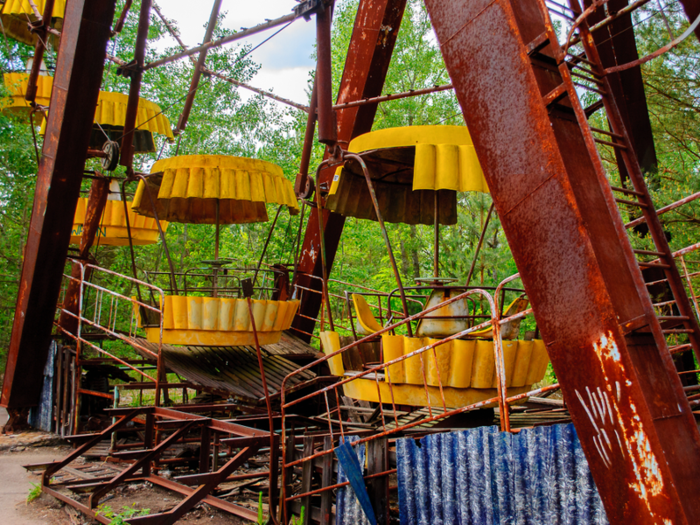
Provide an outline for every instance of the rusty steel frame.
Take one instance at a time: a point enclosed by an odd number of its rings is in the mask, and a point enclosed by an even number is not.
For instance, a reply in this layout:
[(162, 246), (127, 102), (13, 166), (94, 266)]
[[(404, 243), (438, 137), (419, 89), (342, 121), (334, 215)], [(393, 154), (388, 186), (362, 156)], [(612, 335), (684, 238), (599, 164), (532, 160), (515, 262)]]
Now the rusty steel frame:
[[(629, 131), (631, 140), (643, 171), (655, 175), (658, 169), (658, 165), (640, 65), (626, 71), (610, 75), (612, 93), (626, 127)], [(596, 31), (592, 31), (603, 64), (606, 68), (633, 62), (639, 59), (632, 22), (631, 12), (617, 16), (608, 24)], [(609, 0), (607, 7), (608, 16), (614, 16), (630, 5), (627, 0)], [(619, 151), (615, 150), (621, 181), (626, 181), (628, 175)], [(603, 9), (593, 12), (589, 20), (592, 25), (602, 22), (607, 16)], [(585, 7), (590, 7), (592, 0), (584, 0)]]
[[(368, 368), (351, 377), (341, 378), (335, 383), (299, 398), (289, 401), (283, 385), (281, 410), (282, 414), (282, 478), (287, 479), (292, 468), (300, 466), (309, 467), (315, 459), (333, 455), (333, 447), (317, 452), (306, 450), (300, 459), (289, 453), (290, 439), (294, 440), (292, 426), (286, 423), (290, 409), (315, 397), (325, 396), (327, 411), (318, 418), (319, 423), (327, 418), (329, 436), (332, 441), (341, 440), (348, 434), (357, 434), (356, 430), (343, 428), (347, 425), (352, 427), (352, 423), (344, 423), (340, 414), (340, 403), (332, 410), (328, 404), (328, 393), (332, 392), (339, 401), (338, 387), (373, 374), (376, 382), (378, 372), (385, 372), (392, 398), (383, 402), (389, 405), (385, 410), (381, 397), (377, 407), (382, 421), (380, 428), (362, 433), (359, 440), (352, 443), (352, 447), (368, 443), (390, 436), (401, 436), (404, 431), (426, 423), (438, 421), (459, 414), (495, 405), (499, 406), (502, 431), (510, 432), (509, 406), (530, 397), (560, 389), (559, 383), (508, 397), (504, 357), (500, 331), (500, 326), (517, 319), (521, 319), (534, 313), (531, 308), (506, 318), (501, 314), (502, 306), (498, 298), (509, 283), (520, 278), (519, 273), (505, 279), (497, 286), (493, 297), (483, 289), (476, 288), (457, 295), (441, 303), (384, 328), (376, 333), (357, 340), (332, 353), (327, 354), (305, 367), (309, 368), (324, 363), (385, 333), (392, 333), (398, 328), (425, 317), (432, 312), (451, 303), (473, 296), (483, 297), (489, 304), (491, 315), (487, 321), (435, 342), (426, 345), (410, 353)], [(460, 408), (448, 409), (442, 392), (443, 386), (437, 366), (437, 380), (442, 399), (442, 406), (432, 406), (428, 395), (429, 417), (399, 425), (396, 405), (393, 398), (393, 390), (388, 367), (422, 354), (427, 354), (420, 359), (433, 359), (437, 362), (437, 347), (489, 326), (494, 329), (494, 345), (495, 371), (497, 379), (497, 396)], [(313, 495), (325, 493), (346, 485), (348, 483), (332, 484), (329, 479), (320, 489), (304, 490), (298, 494), (290, 494), (286, 483), (282, 483), (282, 498), (285, 524), (290, 518), (289, 503)], [(395, 471), (386, 471), (368, 475), (364, 479), (386, 476)], [(387, 428), (384, 412), (395, 421), (395, 427)], [(304, 370), (300, 369), (286, 376), (285, 381)], [(423, 367), (423, 382), (427, 391), (426, 373)], [(336, 411), (339, 416), (337, 421), (330, 418)], [(340, 426), (334, 434), (333, 426)]]
[[(89, 251), (92, 246), (100, 224), (109, 193), (109, 179), (105, 177), (96, 177), (92, 182), (91, 188), (88, 197), (85, 216), (84, 226), (81, 236), (78, 255), (78, 260), (87, 260), (89, 256)], [(63, 308), (73, 313), (78, 313), (78, 306), (82, 273), (81, 265), (73, 263), (71, 273), (71, 279), (66, 291), (63, 302)], [(76, 331), (78, 326), (71, 326), (75, 324), (66, 314), (61, 314), (58, 322), (59, 326), (63, 326), (70, 331)]]
[[(690, 22), (696, 19), (700, 16), (700, 0), (680, 0), (680, 2), (683, 6), (685, 12)], [(700, 27), (696, 27), (695, 32), (696, 36), (700, 41)]]
[[(198, 406), (186, 407), (186, 411), (156, 407), (122, 408), (108, 410), (115, 418), (114, 423), (104, 430), (94, 434), (75, 435), (66, 438), (78, 447), (62, 460), (44, 464), (27, 465), (31, 470), (43, 469), (42, 490), (102, 523), (109, 524), (111, 520), (96, 513), (99, 501), (109, 492), (126, 483), (147, 481), (186, 497), (169, 511), (129, 519), (129, 523), (171, 525), (201, 502), (250, 521), (257, 521), (257, 513), (253, 511), (211, 495), (212, 490), (227, 479), (245, 479), (249, 477), (261, 477), (257, 472), (253, 475), (229, 476), (250, 457), (258, 453), (260, 448), (270, 443), (274, 432), (257, 429), (232, 422), (218, 420), (189, 413)], [(110, 451), (112, 457), (132, 462), (118, 474), (110, 478), (100, 478), (79, 484), (71, 483), (70, 488), (75, 491), (89, 492), (88, 502), (84, 504), (58, 491), (64, 484), (51, 482), (55, 474), (102, 441), (107, 440), (115, 433), (122, 430), (139, 416), (143, 420), (145, 415), (143, 444), (138, 450)], [(169, 480), (154, 473), (159, 463), (159, 457), (167, 448), (191, 433), (199, 431), (200, 452), (199, 459), (199, 473)], [(245, 438), (246, 443), (233, 447), (242, 449), (233, 455), (221, 466), (212, 465), (209, 460), (210, 452), (214, 447), (220, 433)], [(271, 478), (270, 493), (275, 492), (276, 476)], [(156, 440), (156, 434), (170, 432), (167, 436)], [(267, 476), (276, 468), (271, 468), (269, 473), (261, 473)], [(193, 489), (187, 485), (197, 485)]]
[[(75, 362), (76, 377), (79, 378), (85, 360), (83, 355), (84, 349), (89, 348), (141, 375), (145, 379), (153, 382), (155, 391), (155, 405), (160, 406), (162, 392), (168, 402), (167, 383), (162, 353), (163, 319), (162, 315), (163, 291), (154, 286), (100, 267), (73, 260), (71, 274), (63, 275), (67, 280), (67, 291), (75, 290), (76, 303), (58, 305), (59, 320), (56, 325), (57, 332), (76, 343)], [(136, 329), (136, 309), (159, 314), (160, 336), (156, 353), (136, 343), (123, 333), (117, 326), (117, 318), (120, 302), (125, 304), (130, 310), (128, 333), (129, 337)], [(95, 330), (115, 340), (120, 340), (138, 348), (156, 360), (156, 377), (152, 377), (126, 360), (118, 357), (93, 343), (84, 331), (89, 328)], [(104, 273), (126, 279), (129, 283), (148, 289), (159, 297), (159, 307), (128, 297), (91, 282), (90, 278), (99, 273)], [(80, 407), (82, 403), (81, 394), (98, 395), (103, 394), (80, 389), (80, 381), (76, 380), (75, 384), (71, 386), (71, 396), (74, 414), (70, 429), (75, 433), (79, 432)], [(85, 300), (90, 291), (95, 291), (95, 301), (88, 305)], [(87, 307), (95, 307), (91, 319), (84, 314)], [(103, 318), (103, 305), (108, 302), (106, 323)], [(68, 391), (69, 385), (64, 385), (64, 391)], [(109, 299), (104, 301), (105, 293)]]
[(130, 78), (130, 85), (123, 132), (121, 139), (121, 154), (119, 163), (127, 168), (127, 174), (132, 175), (132, 169), (134, 152), (133, 141), (136, 128), (136, 121), (138, 114), (138, 106), (140, 98), (140, 90), (142, 81), (150, 19), (152, 0), (142, 0), (141, 5), (133, 61), (118, 69), (118, 73)]
[(49, 347), (54, 314), (71, 233), (73, 217), (79, 195), (85, 161), (103, 70), (106, 49), (115, 8), (115, 0), (73, 0), (67, 4), (51, 99), (51, 107), (43, 149), (24, 259), (3, 387), (1, 404), (11, 410), (33, 406), (38, 403), (43, 381), (42, 373)]
[[(537, 67), (530, 55), (537, 51), (560, 66), (564, 62), (543, 0), (509, 0), (444, 2), (425, 0), (447, 66), (504, 229), (532, 305), (594, 477), (611, 523), (695, 523), (700, 520), (699, 481), (695, 473), (700, 465), (700, 437), (638, 267), (598, 155), (580, 105), (566, 65), (553, 69)], [(508, 71), (507, 83), (493, 71)], [(462, 67), (465, 56), (470, 57), (470, 68)], [(568, 94), (569, 105), (557, 102)], [(603, 75), (604, 88), (611, 92)], [(637, 331), (646, 327), (652, 334)]]
[[(205, 66), (208, 49), (205, 48), (201, 51), (197, 60), (194, 65), (194, 70), (191, 81), (190, 88), (187, 95), (184, 106), (174, 133), (178, 134), (185, 130), (194, 101), (201, 76)], [(210, 42), (217, 23), (222, 0), (214, 0), (213, 6), (202, 43), (206, 44)]]
[[(349, 47), (344, 71), (335, 105), (378, 97), (381, 93), (407, 0), (380, 0), (375, 2), (362, 1), (359, 6)], [(321, 290), (320, 283), (305, 275), (323, 276), (324, 272), (320, 254), (321, 232), (318, 214), (312, 213), (307, 224), (301, 251), (292, 285), (298, 284), (304, 287)], [(379, 104), (375, 102), (359, 106), (336, 109), (338, 145), (345, 150), (353, 138), (370, 130)], [(330, 274), (344, 224), (344, 217), (324, 209), (322, 213), (325, 251), (325, 273)], [(306, 340), (310, 340), (321, 303), (321, 297), (310, 293), (306, 300), (301, 304), (293, 326)], [(329, 189), (335, 168), (327, 167), (319, 173), (316, 187)]]

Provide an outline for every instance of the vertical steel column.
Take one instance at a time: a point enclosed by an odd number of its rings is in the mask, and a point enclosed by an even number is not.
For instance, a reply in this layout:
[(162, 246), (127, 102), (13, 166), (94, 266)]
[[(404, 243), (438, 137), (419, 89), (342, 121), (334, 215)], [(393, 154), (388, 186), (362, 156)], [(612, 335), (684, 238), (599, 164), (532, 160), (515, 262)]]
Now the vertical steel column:
[(589, 155), (583, 133), (566, 100), (556, 105), (564, 83), (557, 69), (538, 66), (529, 56), (538, 50), (550, 57), (548, 40), (553, 28), (547, 27), (539, 0), (426, 0), (442, 51), (496, 207), (574, 421), (610, 522), (643, 524), (660, 523), (689, 524), (700, 522), (700, 479), (696, 476), (700, 463), (700, 436), (666, 346), (658, 347), (652, 334), (661, 332), (607, 180), (603, 177), (599, 158)]
[(44, 365), (49, 347), (54, 315), (69, 242), (102, 75), (106, 49), (115, 7), (115, 0), (72, 0), (67, 3), (63, 30), (54, 80), (46, 135), (38, 176), (28, 238), (26, 246), (1, 402), (8, 410), (37, 405), (42, 386)]
[[(657, 174), (658, 166), (654, 142), (640, 65), (628, 70), (608, 76), (613, 88), (612, 94), (619, 109), (638, 158), (640, 166), (645, 173)], [(603, 64), (606, 68), (635, 61), (639, 59), (631, 13), (618, 18), (593, 34)], [(607, 7), (608, 12), (615, 13), (629, 5), (628, 0), (610, 0)], [(605, 10), (599, 9), (591, 15), (589, 22), (591, 26), (605, 17)], [(627, 178), (626, 168), (616, 149), (616, 156), (622, 180)], [(593, 0), (584, 0), (584, 7), (589, 7)]]
[[(407, 0), (361, 0), (356, 18), (337, 99), (338, 104), (374, 97), (381, 94)], [(319, 277), (323, 275), (320, 253), (320, 234), (318, 214), (311, 213), (307, 225), (294, 283), (320, 291), (322, 286), (318, 279), (312, 279), (302, 274), (310, 274)], [(338, 143), (344, 150), (353, 138), (371, 130), (378, 104), (369, 104), (361, 106), (337, 110), (338, 132)], [(344, 216), (323, 210), (327, 272), (330, 274), (344, 224)], [(321, 294), (304, 294), (298, 313), (313, 318), (317, 317), (321, 304)], [(329, 188), (336, 168), (324, 168), (320, 173), (316, 189)], [(309, 333), (313, 332), (315, 321), (297, 315), (292, 326)], [(299, 335), (308, 340), (309, 336)]]
[[(691, 23), (700, 15), (700, 0), (680, 0), (680, 2), (683, 6), (686, 14)], [(700, 38), (700, 26), (694, 30), (699, 40)]]

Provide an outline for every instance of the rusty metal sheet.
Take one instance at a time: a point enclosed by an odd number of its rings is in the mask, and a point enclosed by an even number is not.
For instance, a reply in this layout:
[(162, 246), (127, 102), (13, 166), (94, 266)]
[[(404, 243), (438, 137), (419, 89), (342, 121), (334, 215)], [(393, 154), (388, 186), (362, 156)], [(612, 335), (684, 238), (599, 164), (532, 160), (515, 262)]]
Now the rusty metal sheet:
[(504, 229), (586, 455), (611, 523), (700, 523), (699, 481), (695, 473), (700, 465), (700, 436), (667, 350), (656, 346), (652, 335), (629, 335), (630, 328), (645, 326), (660, 329), (626, 236), (609, 187), (596, 173), (595, 158), (589, 156), (580, 127), (565, 110), (549, 112), (543, 97), (562, 83), (557, 70), (534, 68), (525, 47), (545, 32), (544, 19), (536, 0), (462, 0), (454, 2), (426, 1), (447, 66)]
[[(255, 403), (264, 402), (264, 394), (255, 347), (229, 347), (175, 346), (162, 344), (162, 353), (167, 369), (177, 373), (188, 381), (209, 391), (237, 397)], [(273, 399), (279, 395), (284, 377), (301, 367), (279, 355), (274, 355), (263, 350), (263, 365), (270, 395)], [(141, 338), (135, 338), (133, 348), (146, 359), (153, 359), (150, 355), (144, 353), (139, 346), (158, 352), (158, 345)], [(316, 374), (310, 371), (305, 371), (293, 377), (287, 382), (288, 388), (316, 378)]]
[(319, 354), (318, 350), (317, 350), (296, 336), (288, 332), (282, 332), (282, 333), (279, 343), (265, 345), (263, 349), (270, 354), (277, 355), (308, 355), (315, 356)]
[(83, 172), (102, 75), (107, 41), (109, 37), (115, 6), (115, 0), (71, 0), (67, 5), (53, 86), (46, 136), (37, 178), (36, 190), (20, 283), (1, 401), (2, 406), (12, 409), (36, 405), (40, 396), (43, 369), (49, 347), (54, 316)]
[[(338, 104), (379, 96), (382, 90), (407, 0), (362, 0), (359, 6), (352, 35), (337, 99)], [(298, 272), (295, 284), (321, 291), (320, 281), (304, 274), (319, 276), (323, 275), (320, 252), (320, 231), (317, 213), (311, 213), (306, 228), (298, 266)], [(352, 138), (371, 130), (378, 104), (369, 104), (337, 111), (338, 133), (338, 143), (345, 150)], [(330, 272), (346, 218), (341, 215), (324, 211), (323, 218), (327, 268)], [(312, 333), (315, 323), (312, 319), (318, 315), (321, 303), (321, 294), (305, 294), (293, 326), (306, 333)], [(317, 186), (329, 188), (335, 168), (321, 170)]]

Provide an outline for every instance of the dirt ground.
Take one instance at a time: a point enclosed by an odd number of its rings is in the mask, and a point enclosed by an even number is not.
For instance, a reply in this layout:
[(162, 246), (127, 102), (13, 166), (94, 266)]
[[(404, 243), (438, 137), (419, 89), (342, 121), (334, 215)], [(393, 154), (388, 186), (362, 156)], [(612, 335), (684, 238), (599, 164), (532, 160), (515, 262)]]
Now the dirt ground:
[[(27, 464), (48, 462), (60, 459), (69, 453), (71, 449), (54, 436), (40, 432), (29, 432), (12, 436), (0, 436), (0, 520), (0, 525), (90, 525), (98, 523), (52, 497), (44, 494), (30, 503), (25, 502), (34, 485), (40, 483), (40, 474), (27, 472), (22, 466)], [(130, 485), (107, 495), (102, 501), (105, 511), (110, 510), (115, 513), (123, 512), (124, 507), (139, 509), (149, 509), (149, 513), (161, 512), (171, 508), (181, 501), (181, 496), (148, 484), (141, 483)], [(185, 525), (235, 525), (249, 523), (236, 517), (221, 512), (205, 504), (200, 504), (177, 523)], [(4, 409), (0, 409), (0, 427), (6, 422), (7, 416)]]

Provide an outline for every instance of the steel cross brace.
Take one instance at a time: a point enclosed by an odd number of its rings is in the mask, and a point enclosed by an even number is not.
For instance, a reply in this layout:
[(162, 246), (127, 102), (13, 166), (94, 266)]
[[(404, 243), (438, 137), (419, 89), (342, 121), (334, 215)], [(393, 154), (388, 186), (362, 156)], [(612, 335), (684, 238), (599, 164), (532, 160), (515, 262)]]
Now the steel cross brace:
[(534, 67), (527, 49), (552, 27), (547, 25), (542, 0), (461, 0), (453, 2), (426, 0), (431, 20), (505, 232), (552, 361), (610, 522), (643, 524), (660, 523), (691, 524), (700, 522), (700, 479), (696, 476), (700, 463), (700, 435), (666, 346), (658, 347), (652, 335), (635, 333), (633, 329), (646, 327), (658, 335), (661, 331), (607, 181), (600, 177), (600, 159), (589, 154), (581, 126), (564, 110), (555, 110), (546, 100), (563, 83), (559, 71)]

